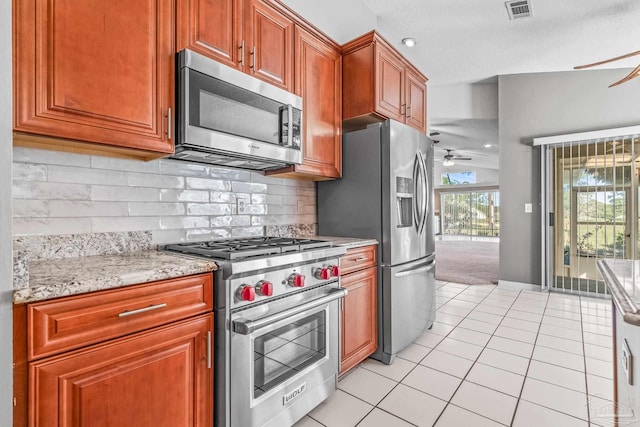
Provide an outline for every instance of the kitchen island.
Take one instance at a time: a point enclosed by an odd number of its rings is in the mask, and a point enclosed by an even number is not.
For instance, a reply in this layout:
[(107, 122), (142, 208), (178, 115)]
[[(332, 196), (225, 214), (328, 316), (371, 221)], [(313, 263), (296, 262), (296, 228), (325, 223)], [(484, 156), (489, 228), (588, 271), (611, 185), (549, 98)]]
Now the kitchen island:
[(640, 355), (640, 261), (607, 259), (598, 261), (597, 266), (604, 279), (612, 299), (614, 387), (614, 413), (616, 420), (616, 425), (637, 425), (640, 415), (640, 371), (637, 367)]

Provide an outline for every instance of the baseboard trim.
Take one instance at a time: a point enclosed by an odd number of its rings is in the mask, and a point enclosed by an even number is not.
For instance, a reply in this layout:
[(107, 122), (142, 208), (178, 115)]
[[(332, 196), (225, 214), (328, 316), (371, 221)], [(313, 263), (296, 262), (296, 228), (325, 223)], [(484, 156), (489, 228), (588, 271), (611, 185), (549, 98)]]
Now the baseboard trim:
[(530, 291), (540, 291), (542, 290), (540, 285), (538, 285), (527, 283), (510, 281), (502, 280), (498, 280), (498, 288), (501, 289), (515, 291), (519, 291), (523, 290)]

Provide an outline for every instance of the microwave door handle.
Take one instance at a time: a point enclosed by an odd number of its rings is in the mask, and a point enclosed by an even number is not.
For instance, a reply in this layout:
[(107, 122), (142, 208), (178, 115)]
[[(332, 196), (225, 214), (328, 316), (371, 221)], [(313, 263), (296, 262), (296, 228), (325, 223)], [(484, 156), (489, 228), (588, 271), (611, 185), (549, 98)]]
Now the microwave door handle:
[(290, 103), (285, 107), (287, 108), (288, 124), (288, 130), (287, 137), (286, 146), (291, 147), (293, 144), (293, 107)]

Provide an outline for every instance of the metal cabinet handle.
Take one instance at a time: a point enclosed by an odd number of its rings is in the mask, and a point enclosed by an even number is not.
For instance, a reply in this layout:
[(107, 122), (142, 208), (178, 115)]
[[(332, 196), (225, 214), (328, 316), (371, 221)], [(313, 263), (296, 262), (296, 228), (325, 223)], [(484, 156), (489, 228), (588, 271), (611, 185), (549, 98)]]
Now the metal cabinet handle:
[(207, 332), (206, 343), (207, 346), (206, 353), (207, 368), (210, 369), (212, 368), (212, 348), (211, 350), (212, 332), (210, 331)]
[(245, 65), (245, 44), (243, 39), (240, 46), (240, 63), (243, 68)]
[(357, 258), (353, 260), (352, 261), (352, 262), (356, 262), (365, 261), (369, 259), (368, 257), (360, 257), (358, 258)]
[(411, 111), (410, 113), (411, 109), (411, 106), (406, 106), (406, 110), (405, 108), (406, 113), (407, 114), (405, 114), (407, 118), (412, 118)]
[(401, 104), (401, 109), (400, 114), (404, 116), (405, 114), (406, 116), (406, 106), (405, 104)]
[(167, 113), (167, 139), (170, 140), (172, 139), (172, 111), (171, 107), (169, 107)]
[(252, 52), (250, 53), (251, 57), (251, 61), (250, 68), (253, 69), (255, 68), (255, 57), (256, 47), (254, 44)]
[(125, 317), (129, 316), (143, 313), (163, 308), (167, 306), (167, 303), (160, 303), (162, 304), (157, 304), (137, 309), (131, 310), (127, 310), (118, 314), (118, 317)]

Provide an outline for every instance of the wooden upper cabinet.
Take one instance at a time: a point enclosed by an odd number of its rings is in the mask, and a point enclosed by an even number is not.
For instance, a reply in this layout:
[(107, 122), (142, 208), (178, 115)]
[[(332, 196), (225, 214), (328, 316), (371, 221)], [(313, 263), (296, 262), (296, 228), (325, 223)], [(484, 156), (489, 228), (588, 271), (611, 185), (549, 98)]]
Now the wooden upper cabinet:
[(178, 25), (177, 51), (188, 48), (234, 68), (243, 69), (242, 59), (242, 39), (243, 35), (242, 14), (243, 9), (242, 0), (178, 0), (177, 21)]
[(280, 170), (268, 172), (268, 174), (285, 174), (284, 176), (295, 177), (304, 179), (323, 180), (340, 178), (342, 173), (341, 124), (342, 117), (341, 82), (342, 63), (338, 46), (326, 40), (322, 40), (297, 25), (295, 31), (295, 93), (303, 98), (303, 163)]
[(392, 119), (405, 123), (426, 134), (426, 86), (427, 78), (416, 69), (387, 42), (375, 32), (370, 32), (342, 46), (343, 62), (343, 115), (344, 125), (346, 129), (361, 128), (368, 124), (387, 119)]
[(410, 68), (407, 68), (405, 72), (406, 114), (406, 124), (410, 125), (424, 133), (426, 133), (426, 86), (425, 82), (421, 79), (420, 75)]
[(374, 94), (376, 94), (375, 105), (376, 110), (389, 118), (400, 121), (404, 121), (405, 96), (404, 98), (405, 76), (404, 65), (400, 58), (396, 57), (390, 50), (379, 44), (375, 44), (377, 87)]
[(169, 134), (168, 115), (174, 103), (174, 1), (130, 0), (95, 0), (90, 2), (65, 0), (14, 1), (14, 127), (16, 131), (161, 153), (173, 153), (173, 143)]
[(249, 56), (247, 71), (254, 76), (291, 92), (293, 91), (293, 39), (294, 25), (293, 20), (267, 4), (262, 0), (246, 0), (250, 5), (247, 9), (245, 36), (245, 43), (248, 44), (245, 49)]

